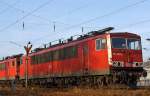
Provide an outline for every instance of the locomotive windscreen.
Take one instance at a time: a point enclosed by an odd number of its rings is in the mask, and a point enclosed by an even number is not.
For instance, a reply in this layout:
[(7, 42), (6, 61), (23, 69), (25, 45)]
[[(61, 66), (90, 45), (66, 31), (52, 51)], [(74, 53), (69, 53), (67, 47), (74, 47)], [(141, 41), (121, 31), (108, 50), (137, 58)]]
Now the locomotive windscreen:
[[(127, 38), (129, 39), (123, 38), (112, 38), (112, 47), (115, 48), (127, 49), (136, 50), (141, 50), (141, 43), (139, 39), (135, 39)], [(127, 41), (127, 45), (126, 43)]]
[(140, 40), (134, 39), (128, 39), (127, 41), (128, 49), (136, 50), (140, 50), (141, 48), (141, 44)]
[(112, 47), (115, 48), (126, 48), (126, 42), (125, 38), (112, 38)]

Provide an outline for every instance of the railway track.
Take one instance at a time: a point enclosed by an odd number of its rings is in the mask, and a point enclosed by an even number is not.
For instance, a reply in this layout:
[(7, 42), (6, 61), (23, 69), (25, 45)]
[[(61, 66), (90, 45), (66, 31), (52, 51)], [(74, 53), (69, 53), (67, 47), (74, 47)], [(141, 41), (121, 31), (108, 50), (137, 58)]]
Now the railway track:
[(0, 96), (150, 96), (150, 92), (149, 91), (150, 87), (143, 87), (133, 88), (117, 87), (110, 88), (110, 87), (93, 88), (85, 87), (87, 88), (83, 87), (82, 88), (77, 87), (67, 88), (48, 88), (32, 87), (28, 88), (22, 87), (16, 87), (16, 89), (15, 90), (9, 87), (0, 87)]

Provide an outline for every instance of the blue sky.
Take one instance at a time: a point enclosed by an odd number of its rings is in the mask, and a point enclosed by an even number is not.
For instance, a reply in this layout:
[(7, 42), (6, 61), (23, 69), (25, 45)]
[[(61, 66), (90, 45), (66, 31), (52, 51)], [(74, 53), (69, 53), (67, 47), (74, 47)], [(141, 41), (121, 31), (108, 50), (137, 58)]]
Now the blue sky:
[[(110, 26), (117, 28), (113, 31), (122, 32), (132, 32), (138, 34), (142, 36), (142, 42), (143, 48), (147, 48), (147, 51), (143, 50), (144, 61), (147, 59), (150, 53), (150, 43), (144, 39), (150, 38), (150, 0), (93, 0), (0, 0), (0, 47), (0, 57), (21, 53), (24, 53), (24, 49), (14, 44), (10, 43), (10, 41), (16, 42), (17, 44), (24, 45), (29, 41), (31, 41), (34, 47), (34, 48), (42, 45), (45, 43), (56, 40), (60, 38), (67, 38), (71, 36), (71, 35), (82, 34), (81, 29), (82, 25), (84, 28), (84, 33), (94, 30), (96, 30)], [(145, 2), (140, 3), (135, 6), (129, 7), (121, 10), (121, 11), (113, 13), (109, 16), (108, 14), (117, 10), (136, 3), (143, 1)], [(36, 11), (36, 8), (49, 1), (45, 6), (43, 6)], [(54, 33), (53, 27), (55, 21), (56, 30)], [(91, 20), (90, 22), (82, 23), (89, 20)], [(24, 31), (22, 26), (24, 21)], [(20, 18), (25, 17), (24, 20)], [(100, 17), (102, 18), (95, 18)]]

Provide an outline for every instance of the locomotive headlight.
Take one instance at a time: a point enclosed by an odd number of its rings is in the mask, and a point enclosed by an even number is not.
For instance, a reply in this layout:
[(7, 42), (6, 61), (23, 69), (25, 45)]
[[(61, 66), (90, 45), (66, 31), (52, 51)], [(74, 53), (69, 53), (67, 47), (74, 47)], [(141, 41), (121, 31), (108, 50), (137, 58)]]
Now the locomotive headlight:
[(139, 67), (144, 63), (141, 62), (133, 62), (133, 67)]
[(113, 61), (113, 65), (111, 66), (118, 67), (124, 67), (124, 63), (121, 61)]

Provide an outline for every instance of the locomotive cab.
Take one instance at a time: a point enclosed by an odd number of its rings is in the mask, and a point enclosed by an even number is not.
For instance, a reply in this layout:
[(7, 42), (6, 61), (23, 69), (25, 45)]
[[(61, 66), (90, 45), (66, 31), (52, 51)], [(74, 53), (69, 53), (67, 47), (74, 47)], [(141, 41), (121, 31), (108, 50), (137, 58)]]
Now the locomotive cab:
[[(142, 54), (141, 37), (138, 35), (131, 33), (110, 33), (111, 56), (112, 56), (111, 59), (111, 66), (112, 72), (118, 75), (123, 78), (128, 76), (130, 78), (131, 76), (136, 78), (136, 79), (140, 77), (141, 76), (143, 76), (144, 71), (142, 66), (141, 66), (143, 63)], [(124, 75), (126, 74), (127, 76)]]
[(112, 53), (112, 66), (115, 67), (141, 67), (143, 61), (142, 57), (142, 53), (141, 40), (140, 36), (134, 34), (128, 33), (120, 34), (122, 33), (118, 34), (120, 33), (117, 34), (116, 32), (116, 36), (114, 33), (111, 37), (111, 41)]

